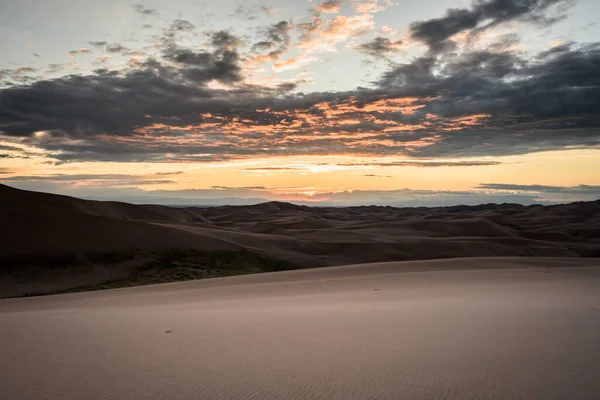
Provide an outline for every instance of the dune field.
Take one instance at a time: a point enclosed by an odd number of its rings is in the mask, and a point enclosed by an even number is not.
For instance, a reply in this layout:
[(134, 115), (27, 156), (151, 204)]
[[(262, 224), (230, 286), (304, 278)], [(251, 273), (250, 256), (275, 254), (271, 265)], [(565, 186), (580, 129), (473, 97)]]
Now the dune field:
[(600, 266), (594, 259), (568, 258), (474, 258), (464, 259), (383, 263), (299, 270), (62, 295), (0, 300), (0, 399), (305, 399), (597, 399), (600, 392)]
[(347, 207), (310, 207), (278, 202), (263, 203), (251, 206), (191, 207), (170, 207), (84, 200), (65, 196), (19, 190), (0, 184), (0, 223), (9, 228), (0, 244), (0, 297), (117, 287), (251, 273), (361, 263), (467, 257), (557, 257), (594, 258), (600, 256), (600, 201), (550, 206), (524, 206), (513, 204), (427, 208), (399, 208), (375, 206)]
[(0, 399), (456, 399), (597, 399), (600, 393), (600, 257), (600, 202), (526, 207), (512, 204), (431, 208), (354, 207), (344, 208), (314, 208), (278, 202), (236, 207), (170, 207), (84, 200), (0, 186), (0, 221), (10, 229), (0, 247), (0, 361)]

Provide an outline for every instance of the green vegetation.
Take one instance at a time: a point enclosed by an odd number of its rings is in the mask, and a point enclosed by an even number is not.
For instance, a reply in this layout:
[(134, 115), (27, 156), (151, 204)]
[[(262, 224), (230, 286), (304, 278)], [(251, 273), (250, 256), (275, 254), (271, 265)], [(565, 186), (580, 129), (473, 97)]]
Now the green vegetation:
[(163, 249), (156, 251), (144, 251), (140, 250), (121, 252), (97, 253), (86, 253), (82, 255), (74, 255), (39, 257), (21, 257), (2, 260), (4, 273), (11, 269), (19, 282), (32, 281), (42, 281), (49, 278), (56, 279), (74, 274), (81, 274), (99, 265), (117, 268), (128, 263), (131, 272), (124, 278), (109, 280), (98, 284), (82, 286), (60, 290), (49, 293), (29, 293), (24, 296), (32, 296), (109, 289), (200, 279), (296, 269), (297, 267), (287, 262), (271, 259), (249, 251), (221, 251), (211, 252), (188, 249)]

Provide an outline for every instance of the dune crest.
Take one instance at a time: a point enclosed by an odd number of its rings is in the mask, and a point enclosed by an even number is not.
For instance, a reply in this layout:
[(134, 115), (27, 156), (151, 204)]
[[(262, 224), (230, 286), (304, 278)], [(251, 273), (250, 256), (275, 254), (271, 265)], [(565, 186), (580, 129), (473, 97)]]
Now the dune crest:
[[(50, 286), (38, 285), (38, 291), (61, 290), (125, 277), (137, 268), (147, 268), (147, 260), (161, 258), (154, 253), (169, 249), (179, 249), (202, 252), (244, 252), (274, 260), (301, 268), (375, 262), (466, 257), (600, 257), (600, 201), (550, 206), (524, 206), (513, 204), (491, 204), (471, 206), (401, 208), (372, 206), (338, 208), (301, 206), (283, 202), (271, 202), (248, 206), (196, 207), (182, 208), (84, 200), (65, 196), (19, 190), (0, 184), (0, 220), (4, 226), (10, 226), (10, 233), (0, 243), (0, 257), (6, 265), (30, 266), (48, 258), (67, 256), (84, 260), (85, 268), (72, 268), (72, 282), (67, 284), (63, 276)], [(0, 289), (19, 284), (19, 279), (4, 269), (0, 273)], [(184, 275), (195, 261), (187, 255), (176, 263)], [(116, 263), (97, 263), (96, 259), (117, 259), (122, 253), (134, 254)], [(26, 285), (13, 293), (26, 293), (36, 288)], [(264, 269), (254, 266), (244, 272), (259, 272)], [(191, 276), (205, 276), (196, 271)]]

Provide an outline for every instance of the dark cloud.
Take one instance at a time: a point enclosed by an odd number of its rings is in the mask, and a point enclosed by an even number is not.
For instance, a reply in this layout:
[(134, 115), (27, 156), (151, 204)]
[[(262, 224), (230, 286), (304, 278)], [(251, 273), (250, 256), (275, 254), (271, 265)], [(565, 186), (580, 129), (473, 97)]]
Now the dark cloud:
[(389, 178), (393, 178), (393, 176), (386, 175), (370, 174), (366, 174), (362, 176), (369, 177), (374, 177)]
[[(225, 83), (233, 83), (242, 80), (240, 58), (237, 52), (237, 47), (240, 43), (240, 39), (226, 31), (218, 31), (211, 34), (211, 43), (215, 50), (213, 51), (194, 51), (187, 48), (182, 48), (174, 44), (169, 44), (165, 50), (163, 57), (168, 60), (178, 63), (182, 68), (171, 72), (178, 73), (192, 81), (199, 83), (203, 83), (215, 80)], [(205, 91), (205, 97), (212, 97), (209, 93)]]
[(27, 176), (23, 175), (19, 176), (14, 176), (3, 178), (3, 180), (8, 181), (42, 182), (44, 181), (57, 182), (62, 182), (66, 183), (70, 182), (97, 181), (109, 181), (117, 186), (118, 184), (125, 185), (147, 185), (154, 184), (175, 183), (171, 180), (161, 179), (156, 179), (156, 175), (139, 175), (117, 174), (104, 174), (100, 175), (88, 174), (52, 174), (48, 175), (33, 175)]
[(121, 54), (125, 56), (129, 56), (142, 55), (143, 53), (133, 50), (118, 43), (109, 43), (105, 41), (93, 41), (88, 43), (97, 48), (101, 49), (107, 53), (116, 54)]
[(121, 45), (117, 43), (113, 44), (108, 44), (105, 46), (105, 50), (110, 53), (121, 53), (130, 51), (130, 49)]
[(89, 54), (93, 52), (90, 49), (86, 48), (80, 48), (80, 49), (69, 51), (68, 54), (71, 57), (73, 57), (80, 54)]
[(191, 31), (195, 29), (195, 25), (186, 20), (177, 19), (173, 21), (169, 27), (169, 30), (173, 32), (182, 31)]
[(281, 57), (289, 48), (291, 38), (290, 33), (292, 26), (288, 21), (281, 21), (266, 28), (261, 28), (260, 33), (264, 39), (252, 45), (251, 50), (260, 52), (273, 49), (267, 55), (271, 60), (275, 60)]
[(0, 143), (0, 150), (18, 151), (23, 149), (20, 149), (22, 148), (16, 146), (4, 144)]
[(15, 83), (24, 84), (31, 82), (35, 80), (31, 75), (40, 72), (39, 69), (31, 67), (18, 67), (20, 68), (8, 69), (0, 69), (0, 84), (11, 85)]
[(239, 46), (241, 42), (239, 38), (228, 31), (221, 30), (221, 31), (214, 32), (211, 36), (211, 44), (221, 50), (230, 49), (235, 48)]
[(385, 59), (392, 53), (397, 51), (402, 43), (402, 40), (394, 41), (389, 40), (391, 39), (380, 37), (376, 37), (370, 41), (357, 46), (357, 50), (365, 54), (376, 58), (380, 58)]
[(48, 69), (47, 72), (50, 73), (55, 73), (60, 71), (64, 69), (64, 67), (65, 69), (67, 64), (57, 64), (53, 63), (48, 65)]
[(547, 12), (550, 7), (557, 6), (567, 6), (571, 0), (475, 0), (471, 9), (450, 9), (443, 17), (414, 23), (410, 25), (410, 37), (424, 43), (434, 52), (446, 50), (453, 47), (453, 43), (449, 40), (452, 36), (464, 31), (475, 30), (480, 31), (514, 20), (548, 24), (553, 22), (559, 17), (548, 17)]
[(30, 156), (22, 154), (1, 153), (0, 153), (0, 159), (29, 159), (30, 157)]
[(268, 50), (274, 47), (274, 43), (270, 41), (260, 41), (254, 44), (253, 44), (252, 48), (253, 50), (262, 51)]
[(184, 174), (184, 171), (176, 171), (172, 172), (158, 172), (153, 175), (162, 176), (166, 176), (179, 175)]
[(142, 4), (135, 4), (132, 6), (134, 10), (141, 14), (146, 15), (158, 15), (158, 12), (154, 9), (146, 7)]
[(422, 156), (484, 154), (486, 148), (488, 154), (518, 153), (518, 149), (508, 150), (512, 146), (526, 145), (527, 151), (538, 151), (569, 146), (578, 147), (592, 147), (600, 144), (600, 113), (595, 105), (600, 101), (600, 45), (596, 43), (583, 46), (564, 46), (530, 60), (511, 52), (474, 51), (451, 59), (440, 57), (422, 57), (409, 64), (400, 65), (386, 72), (377, 84), (400, 97), (409, 96), (434, 98), (423, 110), (433, 115), (449, 118), (471, 115), (488, 115), (485, 123), (478, 127), (466, 127), (459, 133), (446, 132), (435, 146), (425, 147), (419, 151)]
[(266, 36), (271, 42), (277, 43), (288, 44), (290, 40), (290, 34), (291, 24), (286, 21), (281, 21), (269, 27), (266, 31)]
[[(295, 82), (282, 82), (277, 86), (252, 85), (244, 80), (242, 65), (259, 51), (271, 51), (265, 56), (276, 58), (290, 46), (290, 23), (283, 21), (260, 30), (261, 40), (252, 46), (250, 53), (243, 54), (239, 38), (227, 31), (211, 32), (207, 47), (179, 45), (175, 33), (195, 29), (190, 22), (179, 20), (170, 25), (158, 42), (160, 56), (121, 71), (97, 70), (87, 75), (74, 75), (0, 88), (0, 136), (17, 137), (27, 144), (52, 153), (56, 162), (96, 160), (125, 161), (177, 161), (203, 162), (259, 156), (350, 154), (377, 156), (403, 156), (420, 159), (402, 165), (437, 166), (421, 161), (426, 158), (496, 156), (568, 148), (593, 148), (600, 144), (600, 43), (559, 46), (529, 58), (500, 44), (487, 50), (429, 53), (403, 64), (393, 64), (371, 87), (339, 92), (289, 93), (297, 87)], [(541, 13), (550, 3), (540, 0), (535, 7), (524, 1), (531, 13), (487, 11), (477, 27), (516, 19), (547, 20)], [(478, 1), (473, 9), (481, 9), (499, 1)], [(226, 90), (210, 85), (214, 80), (226, 86)], [(501, 38), (507, 43), (515, 40), (514, 35)], [(464, 166), (494, 165), (488, 164), (460, 164)], [(511, 11), (513, 1), (506, 0)], [(450, 165), (439, 160), (439, 166)]]

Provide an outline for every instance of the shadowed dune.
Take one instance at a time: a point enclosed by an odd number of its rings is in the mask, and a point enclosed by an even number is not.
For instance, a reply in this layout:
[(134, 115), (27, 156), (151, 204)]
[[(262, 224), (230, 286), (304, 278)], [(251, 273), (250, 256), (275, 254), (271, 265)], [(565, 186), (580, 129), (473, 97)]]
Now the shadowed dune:
[[(0, 259), (4, 261), (0, 273), (0, 290), (11, 288), (11, 295), (61, 290), (121, 278), (134, 270), (148, 268), (148, 261), (161, 258), (155, 252), (165, 249), (189, 249), (205, 252), (248, 252), (302, 268), (372, 262), (467, 257), (521, 256), (530, 257), (598, 257), (600, 253), (600, 201), (551, 206), (523, 206), (512, 204), (426, 208), (402, 208), (371, 206), (338, 208), (332, 207), (309, 207), (280, 202), (272, 202), (249, 206), (195, 207), (181, 208), (85, 200), (64, 196), (20, 190), (0, 184), (0, 221), (5, 230), (0, 246)], [(41, 285), (46, 278), (33, 270), (37, 283), (33, 284), (27, 278), (15, 277), (14, 270), (26, 266), (30, 270), (43, 266), (45, 257), (58, 257), (68, 255), (82, 260), (79, 268), (72, 268), (67, 272), (71, 280), (65, 279), (65, 272), (55, 275), (52, 285)], [(126, 259), (101, 263), (95, 261), (97, 257), (115, 259), (114, 252), (135, 252)], [(184, 272), (195, 266), (187, 254), (176, 266)], [(260, 272), (261, 268), (250, 268), (249, 272)], [(10, 271), (5, 265), (14, 265)]]

